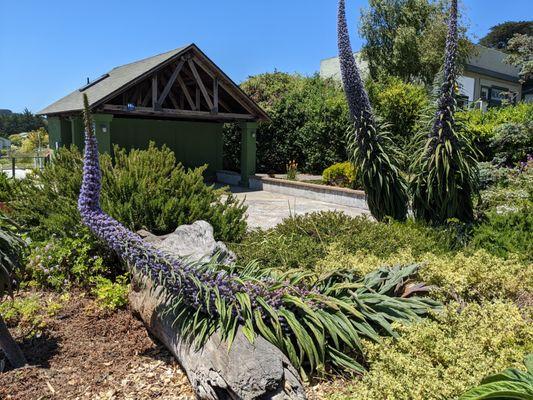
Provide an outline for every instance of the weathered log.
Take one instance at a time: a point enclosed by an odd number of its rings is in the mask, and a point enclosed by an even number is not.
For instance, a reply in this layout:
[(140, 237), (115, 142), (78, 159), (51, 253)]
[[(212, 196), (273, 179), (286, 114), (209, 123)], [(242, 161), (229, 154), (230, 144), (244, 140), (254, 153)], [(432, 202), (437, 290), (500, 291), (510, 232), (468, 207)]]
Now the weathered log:
[(13, 368), (19, 368), (25, 366), (27, 362), (20, 348), (11, 335), (1, 315), (0, 316), (0, 347), (4, 352), (8, 360)]
[[(211, 400), (226, 399), (276, 399), (306, 399), (305, 392), (298, 373), (280, 350), (259, 335), (252, 344), (239, 329), (230, 348), (221, 338), (219, 334), (215, 332), (200, 349), (196, 349), (189, 338), (185, 337), (173, 323), (175, 316), (165, 311), (169, 309), (163, 287), (154, 285), (151, 280), (132, 271), (132, 289), (129, 297), (131, 310), (144, 322), (149, 332), (168, 348), (185, 371), (194, 390), (199, 398)], [(171, 252), (178, 256), (191, 255), (186, 249), (169, 246), (172, 241), (182, 243), (177, 236), (194, 236), (196, 231), (201, 231), (201, 237), (212, 236), (212, 228), (206, 222), (198, 222), (190, 226), (181, 227), (170, 237), (160, 238), (144, 233), (145, 239), (157, 246)], [(203, 249), (209, 248), (209, 253), (216, 251), (219, 255), (222, 244), (218, 242), (217, 249), (202, 245)], [(194, 254), (195, 258), (201, 258), (202, 249), (196, 248)], [(196, 244), (202, 241), (191, 240)]]
[(223, 399), (305, 399), (305, 393), (297, 372), (280, 350), (260, 336), (251, 344), (239, 329), (229, 351), (227, 344), (221, 340), (217, 333), (213, 334), (199, 350), (172, 325), (174, 315), (161, 312), (169, 307), (165, 302), (165, 296), (161, 294), (164, 289), (160, 286), (156, 287), (146, 278), (135, 275), (134, 282), (129, 298), (131, 308), (145, 324), (150, 333), (165, 345), (175, 357), (186, 373), (190, 382), (199, 398), (212, 400)]

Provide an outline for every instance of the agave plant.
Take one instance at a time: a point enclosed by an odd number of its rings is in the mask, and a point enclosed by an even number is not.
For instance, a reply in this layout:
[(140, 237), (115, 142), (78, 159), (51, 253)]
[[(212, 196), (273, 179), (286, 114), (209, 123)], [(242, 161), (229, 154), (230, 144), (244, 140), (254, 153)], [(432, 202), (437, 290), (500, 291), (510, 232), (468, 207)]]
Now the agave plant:
[[(16, 224), (5, 216), (0, 215), (0, 301), (7, 295), (13, 296), (13, 293), (16, 274), (21, 267), (21, 254), (24, 243), (14, 231)], [(26, 362), (24, 355), (12, 337), (1, 315), (0, 316), (0, 347), (4, 352), (11, 365), (15, 368), (24, 366)]]
[(437, 224), (441, 224), (452, 218), (467, 222), (472, 221), (473, 217), (472, 197), (475, 191), (477, 175), (477, 164), (473, 147), (462, 133), (454, 115), (456, 110), (457, 70), (456, 62), (458, 41), (457, 28), (457, 0), (452, 0), (449, 15), (443, 75), (443, 82), (440, 88), (434, 116), (427, 119), (426, 128), (417, 135), (417, 140), (419, 151), (411, 167), (413, 178), (410, 186), (413, 197), (413, 210), (416, 218)]
[(510, 400), (514, 399), (521, 400), (529, 400), (533, 399), (533, 354), (529, 354), (526, 358), (524, 362), (526, 368), (525, 372), (514, 368), (510, 368), (500, 373), (484, 378), (479, 386), (472, 388), (460, 397), (459, 400), (474, 400), (491, 399)]
[(367, 195), (368, 206), (373, 216), (378, 220), (382, 220), (388, 216), (398, 220), (405, 220), (407, 213), (408, 201), (407, 186), (399, 171), (396, 152), (387, 130), (387, 126), (377, 121), (374, 115), (353, 54), (346, 21), (344, 0), (339, 0), (338, 19), (338, 45), (342, 79), (347, 101), (355, 127), (348, 132), (348, 144), (352, 162), (360, 172), (364, 189)]
[[(87, 99), (85, 96), (85, 147), (83, 177), (78, 206), (83, 222), (137, 272), (143, 274), (165, 289), (169, 306), (164, 312), (172, 314), (181, 334), (189, 335), (200, 347), (215, 330), (231, 345), (238, 328), (242, 325), (242, 330), (251, 342), (259, 334), (281, 349), (301, 372), (323, 370), (327, 364), (340, 369), (362, 372), (364, 368), (359, 361), (361, 336), (377, 340), (382, 332), (392, 334), (391, 321), (409, 321), (416, 318), (439, 305), (429, 299), (419, 297), (403, 298), (381, 293), (377, 287), (357, 282), (348, 274), (337, 273), (320, 278), (307, 271), (294, 271), (287, 273), (261, 269), (254, 263), (244, 267), (219, 265), (216, 261), (204, 263), (194, 263), (173, 257), (157, 249), (104, 213), (99, 204), (101, 177), (97, 147)], [(411, 267), (412, 273), (418, 267)]]

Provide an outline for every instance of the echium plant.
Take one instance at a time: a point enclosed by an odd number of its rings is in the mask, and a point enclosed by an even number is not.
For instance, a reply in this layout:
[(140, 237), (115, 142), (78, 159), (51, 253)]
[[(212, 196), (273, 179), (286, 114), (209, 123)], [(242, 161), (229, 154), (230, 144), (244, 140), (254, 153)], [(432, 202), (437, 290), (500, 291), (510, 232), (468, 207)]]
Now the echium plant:
[(324, 370), (326, 363), (337, 368), (360, 372), (365, 370), (353, 355), (361, 354), (360, 340), (362, 336), (378, 341), (380, 332), (393, 334), (390, 322), (400, 320), (409, 321), (425, 313), (438, 304), (426, 298), (405, 298), (398, 292), (390, 292), (390, 288), (401, 288), (416, 271), (419, 265), (408, 266), (385, 277), (379, 277), (362, 282), (355, 279), (353, 275), (340, 272), (318, 278), (308, 271), (283, 273), (258, 268), (255, 263), (244, 267), (218, 265), (215, 261), (201, 264), (175, 258), (155, 248), (102, 211), (99, 204), (101, 176), (97, 146), (87, 99), (84, 96), (85, 124), (85, 147), (83, 177), (78, 206), (83, 221), (94, 234), (110, 246), (133, 270), (133, 275), (141, 274), (164, 288), (168, 313), (175, 318), (174, 322), (182, 335), (190, 335), (200, 347), (215, 330), (231, 345), (239, 326), (251, 342), (258, 333), (283, 351), (300, 372)]
[(367, 196), (367, 200), (370, 211), (377, 220), (382, 220), (388, 216), (398, 220), (403, 220), (407, 217), (408, 199), (406, 182), (400, 174), (396, 159), (397, 155), (386, 126), (378, 122), (373, 113), (368, 96), (365, 90), (352, 50), (346, 20), (344, 0), (339, 0), (338, 19), (338, 45), (342, 79), (347, 101), (354, 124), (354, 130), (350, 129), (348, 136), (349, 150), (352, 161), (361, 175), (361, 179)]
[(457, 21), (457, 0), (452, 0), (448, 24), (443, 75), (443, 82), (440, 88), (434, 116), (429, 119), (425, 129), (416, 136), (420, 149), (411, 166), (412, 177), (411, 188), (413, 196), (413, 210), (416, 218), (429, 222), (439, 224), (445, 223), (448, 219), (455, 218), (465, 222), (472, 221), (473, 217), (472, 197), (475, 191), (477, 175), (477, 166), (474, 149), (468, 141), (462, 134), (460, 125), (455, 118), (457, 82), (457, 65), (456, 61), (458, 44)]

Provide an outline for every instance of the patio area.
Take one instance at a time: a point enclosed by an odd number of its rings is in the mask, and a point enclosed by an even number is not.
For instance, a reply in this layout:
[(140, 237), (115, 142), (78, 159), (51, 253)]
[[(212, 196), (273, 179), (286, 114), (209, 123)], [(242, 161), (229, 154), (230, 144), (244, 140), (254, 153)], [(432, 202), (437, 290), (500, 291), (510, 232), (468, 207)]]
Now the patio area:
[(268, 229), (274, 227), (284, 219), (292, 215), (300, 215), (313, 212), (324, 211), (340, 211), (352, 216), (356, 216), (366, 214), (371, 215), (367, 209), (346, 206), (314, 200), (297, 196), (275, 193), (263, 190), (252, 190), (231, 185), (230, 189), (239, 199), (243, 199), (248, 208), (247, 213), (247, 220), (249, 229), (253, 229), (257, 228)]

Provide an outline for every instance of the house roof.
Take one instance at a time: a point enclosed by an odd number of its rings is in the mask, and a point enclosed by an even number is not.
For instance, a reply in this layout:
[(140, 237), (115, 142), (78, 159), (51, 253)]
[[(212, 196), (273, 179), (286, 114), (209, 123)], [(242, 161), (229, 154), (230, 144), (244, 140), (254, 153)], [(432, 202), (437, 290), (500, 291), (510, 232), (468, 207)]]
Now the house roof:
[(248, 96), (242, 91), (238, 85), (234, 82), (194, 44), (190, 44), (164, 53), (126, 64), (114, 68), (102, 76), (53, 103), (37, 113), (39, 115), (49, 115), (79, 112), (83, 109), (83, 94), (87, 94), (89, 100), (89, 104), (92, 109), (102, 104), (107, 100), (119, 94), (136, 82), (145, 78), (187, 52), (191, 50), (200, 54), (208, 63), (214, 69), (221, 75), (228, 85), (237, 93), (240, 100), (245, 102), (258, 119), (268, 119), (268, 115)]

